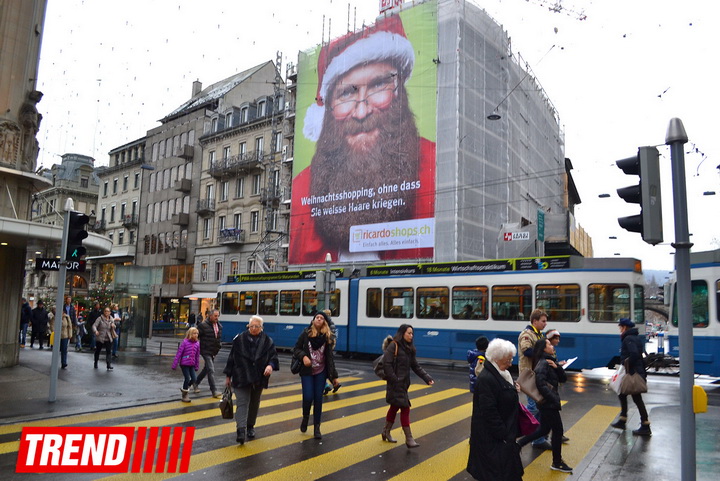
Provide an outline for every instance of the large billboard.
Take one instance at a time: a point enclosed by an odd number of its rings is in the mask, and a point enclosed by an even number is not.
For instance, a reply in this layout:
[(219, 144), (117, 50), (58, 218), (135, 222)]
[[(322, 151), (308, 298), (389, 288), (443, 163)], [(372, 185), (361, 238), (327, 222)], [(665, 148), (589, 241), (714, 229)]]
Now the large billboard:
[(330, 252), (333, 262), (432, 258), (435, 245), (435, 167), (437, 64), (437, 3), (432, 1), (378, 19), (376, 23), (300, 54), (298, 65), (298, 88), (291, 213), (289, 264), (323, 263)]

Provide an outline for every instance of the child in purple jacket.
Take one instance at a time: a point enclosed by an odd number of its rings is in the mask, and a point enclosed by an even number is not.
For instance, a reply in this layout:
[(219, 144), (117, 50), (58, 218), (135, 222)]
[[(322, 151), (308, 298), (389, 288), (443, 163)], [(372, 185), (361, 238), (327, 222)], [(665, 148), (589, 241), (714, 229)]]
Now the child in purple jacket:
[(197, 328), (192, 327), (187, 330), (185, 338), (179, 346), (171, 368), (175, 371), (179, 364), (184, 376), (184, 382), (181, 391), (182, 395), (181, 400), (184, 402), (191, 402), (188, 390), (190, 386), (196, 382), (196, 372), (199, 368), (200, 350), (200, 345), (198, 341), (199, 332)]

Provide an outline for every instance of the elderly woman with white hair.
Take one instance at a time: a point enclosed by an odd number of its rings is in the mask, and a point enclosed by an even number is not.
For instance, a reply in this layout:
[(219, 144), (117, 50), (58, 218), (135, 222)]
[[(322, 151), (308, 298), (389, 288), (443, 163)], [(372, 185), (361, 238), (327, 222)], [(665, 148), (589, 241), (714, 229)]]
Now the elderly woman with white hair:
[(519, 429), (518, 425), (519, 397), (518, 390), (508, 369), (511, 365), (516, 352), (515, 344), (503, 339), (493, 339), (486, 350), (484, 368), (478, 375), (473, 397), (473, 409), (471, 421), (470, 449), (467, 470), (475, 479), (485, 481), (521, 481), (524, 472), (520, 455), (520, 449), (516, 442)]

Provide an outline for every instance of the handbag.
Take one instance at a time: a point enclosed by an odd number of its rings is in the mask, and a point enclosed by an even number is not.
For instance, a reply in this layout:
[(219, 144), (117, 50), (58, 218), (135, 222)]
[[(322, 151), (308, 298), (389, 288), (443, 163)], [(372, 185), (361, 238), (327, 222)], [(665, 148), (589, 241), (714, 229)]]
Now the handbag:
[(621, 394), (621, 385), (626, 373), (624, 365), (620, 365), (620, 366), (615, 373), (611, 378), (609, 385), (612, 390), (617, 394)]
[[(381, 379), (386, 380), (383, 358), (384, 353), (377, 358), (373, 362), (373, 370), (377, 376)], [(395, 356), (393, 360), (393, 371), (394, 369), (394, 360), (397, 356), (398, 350), (398, 345), (396, 341), (391, 341), (395, 343)]]
[(221, 400), (219, 404), (221, 415), (223, 419), (233, 419), (233, 411), (232, 390), (230, 386), (226, 386), (223, 392)]
[(538, 428), (540, 424), (533, 414), (521, 403), (519, 403), (518, 420), (518, 425), (519, 431), (521, 436), (527, 436), (534, 433)]
[(298, 359), (294, 357), (291, 360), (291, 362), (290, 369), (292, 374), (298, 374), (300, 371), (302, 366), (302, 362)]
[(627, 395), (631, 395), (645, 393), (647, 392), (647, 382), (641, 375), (637, 373), (631, 374), (626, 374), (622, 380), (620, 384), (620, 394)]
[(522, 392), (532, 399), (537, 403), (541, 403), (544, 399), (540, 393), (537, 387), (535, 376), (535, 372), (531, 369), (524, 369), (520, 374), (517, 380), (518, 385), (519, 385)]

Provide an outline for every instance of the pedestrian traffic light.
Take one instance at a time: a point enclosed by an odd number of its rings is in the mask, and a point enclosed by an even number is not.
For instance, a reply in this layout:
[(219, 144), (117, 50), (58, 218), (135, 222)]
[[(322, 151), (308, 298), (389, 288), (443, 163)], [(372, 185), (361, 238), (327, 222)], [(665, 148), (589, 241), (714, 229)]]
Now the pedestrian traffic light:
[(663, 241), (661, 191), (659, 165), (659, 151), (654, 147), (640, 147), (636, 156), (617, 161), (618, 166), (626, 174), (640, 176), (640, 184), (617, 189), (618, 195), (627, 202), (640, 204), (641, 214), (618, 218), (619, 225), (628, 231), (641, 233), (643, 240), (650, 244), (655, 245)]
[(67, 234), (66, 261), (73, 261), (80, 260), (81, 257), (86, 254), (86, 249), (83, 245), (83, 240), (88, 237), (88, 233), (85, 229), (86, 224), (89, 222), (89, 217), (85, 214), (79, 212), (69, 211), (69, 220)]

